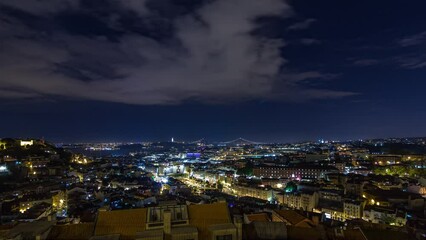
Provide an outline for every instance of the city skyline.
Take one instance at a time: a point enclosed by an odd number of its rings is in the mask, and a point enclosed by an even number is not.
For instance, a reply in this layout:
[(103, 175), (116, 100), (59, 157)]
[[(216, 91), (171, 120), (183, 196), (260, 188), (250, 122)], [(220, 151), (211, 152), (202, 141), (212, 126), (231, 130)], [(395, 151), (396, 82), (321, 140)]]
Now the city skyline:
[[(256, 139), (248, 139), (241, 137), (235, 139), (231, 139), (213, 140), (206, 138), (196, 139), (176, 139), (174, 136), (170, 139), (153, 140), (135, 141), (86, 141), (66, 142), (50, 141), (43, 138), (44, 142), (45, 141), (51, 142), (55, 144), (114, 144), (121, 145), (119, 144), (128, 145), (134, 144), (153, 143), (166, 143), (189, 144), (195, 144), (199, 143), (206, 144), (228, 144), (235, 143), (242, 146), (245, 145), (257, 145), (280, 144), (292, 144), (315, 143), (323, 144), (326, 143), (343, 143), (370, 142), (383, 140), (386, 141), (404, 141), (419, 140), (426, 139), (426, 137), (399, 137), (379, 138), (357, 139), (322, 139), (308, 140), (288, 142), (282, 142), (266, 141), (264, 142), (256, 141)], [(30, 137), (25, 139), (31, 139)]]
[(2, 39), (0, 62), (0, 106), (4, 113), (0, 119), (3, 137), (30, 138), (43, 138), (57, 142), (146, 141), (165, 141), (172, 137), (188, 140), (204, 138), (218, 141), (242, 137), (263, 142), (293, 142), (323, 139), (336, 140), (426, 136), (425, 118), (426, 55), (425, 1), (416, 0), (406, 4), (400, 1), (344, 2), (335, 0), (326, 2), (267, 0), (261, 3), (255, 0), (159, 0), (129, 1), (106, 0), (100, 1), (65, 1), (60, 4), (53, 0), (27, 1), (0, 1), (0, 35)]
[(293, 0), (0, 0), (0, 240), (257, 240), (426, 240), (426, 0), (329, 1)]

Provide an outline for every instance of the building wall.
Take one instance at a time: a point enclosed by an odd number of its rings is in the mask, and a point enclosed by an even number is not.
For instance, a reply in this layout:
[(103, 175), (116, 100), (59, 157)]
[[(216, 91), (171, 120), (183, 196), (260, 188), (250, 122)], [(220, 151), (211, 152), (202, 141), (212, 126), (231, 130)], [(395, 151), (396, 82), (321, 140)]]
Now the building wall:
[(291, 208), (298, 209), (302, 209), (306, 211), (312, 211), (318, 204), (318, 193), (315, 192), (311, 194), (305, 193), (295, 193), (280, 195), (280, 196), (279, 200), (280, 204), (285, 205)]
[(25, 146), (30, 146), (34, 144), (34, 141), (32, 140), (20, 140), (20, 146), (27, 147)]
[(198, 240), (198, 232), (194, 233), (178, 234), (172, 234), (171, 236), (171, 240), (186, 240), (190, 239), (193, 240)]
[(306, 167), (308, 168), (298, 167), (274, 167), (264, 166), (262, 167), (257, 167), (253, 169), (253, 173), (256, 177), (265, 178), (263, 177), (280, 178), (303, 179), (316, 179), (324, 177), (326, 173), (333, 172), (338, 172), (337, 169), (329, 168), (331, 169), (321, 168), (312, 168)]
[(345, 186), (345, 193), (349, 195), (360, 196), (362, 196), (361, 195), (363, 191), (363, 186), (364, 188), (365, 183), (358, 182), (360, 183), (346, 183)]
[(157, 236), (153, 236), (141, 237), (134, 238), (137, 240), (162, 240), (164, 239), (163, 235), (165, 234), (162, 233)]
[(342, 200), (342, 196), (339, 194), (335, 192), (325, 191), (325, 190), (323, 191), (319, 191), (319, 198), (322, 199), (334, 201), (339, 202), (343, 201)]
[(326, 214), (326, 216), (330, 216), (331, 219), (341, 221), (345, 221), (345, 219), (344, 215), (343, 210), (339, 210), (324, 208), (322, 208), (322, 212)]
[(21, 202), (20, 205), (20, 212), (24, 212), (29, 209), (35, 206), (36, 205), (43, 203), (47, 203), (51, 204), (52, 202), (52, 198), (47, 198), (49, 199), (43, 199), (39, 200), (29, 201)]
[(358, 203), (344, 202), (343, 209), (344, 213), (344, 217), (346, 220), (351, 219), (357, 219), (362, 218), (363, 214), (363, 208), (362, 203)]
[(268, 201), (272, 199), (272, 197), (276, 196), (277, 192), (276, 192), (272, 190), (268, 190), (259, 188), (235, 185), (233, 186), (234, 194), (235, 194), (240, 197), (246, 196), (251, 197), (257, 198)]
[(5, 142), (0, 141), (0, 150), (5, 150), (6, 148), (7, 143)]
[(425, 204), (425, 202), (423, 198), (418, 198), (416, 199), (409, 199), (408, 201), (408, 205), (409, 209), (415, 209), (419, 210), (424, 208)]
[[(381, 223), (399, 226), (403, 226), (406, 224), (406, 220), (407, 219), (396, 216), (396, 214), (385, 211), (384, 212), (372, 210), (364, 210), (362, 219), (369, 222), (376, 223)], [(390, 221), (391, 222), (386, 222), (386, 221)]]
[(216, 240), (218, 236), (230, 235), (232, 236), (232, 240), (237, 240), (237, 234), (236, 229), (235, 229), (229, 228), (231, 229), (218, 230), (212, 231), (210, 235), (210, 240)]

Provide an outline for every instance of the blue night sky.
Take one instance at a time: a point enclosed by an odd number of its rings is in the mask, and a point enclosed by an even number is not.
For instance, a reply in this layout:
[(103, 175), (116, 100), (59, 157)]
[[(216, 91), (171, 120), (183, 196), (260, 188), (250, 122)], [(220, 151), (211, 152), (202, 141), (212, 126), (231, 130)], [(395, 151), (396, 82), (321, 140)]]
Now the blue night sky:
[(0, 96), (1, 100), (0, 137), (26, 137), (43, 138), (53, 141), (128, 141), (167, 140), (173, 137), (177, 140), (196, 140), (202, 138), (213, 141), (230, 140), (239, 137), (265, 142), (283, 142), (304, 140), (426, 136), (426, 13), (426, 0), (327, 1), (237, 0), (0, 0)]

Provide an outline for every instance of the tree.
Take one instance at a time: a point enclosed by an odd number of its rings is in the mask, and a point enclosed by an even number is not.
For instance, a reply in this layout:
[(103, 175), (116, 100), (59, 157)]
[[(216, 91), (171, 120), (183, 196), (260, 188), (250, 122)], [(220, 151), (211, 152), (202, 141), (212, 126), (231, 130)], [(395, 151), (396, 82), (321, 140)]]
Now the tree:
[(248, 161), (245, 166), (246, 167), (241, 168), (237, 170), (237, 174), (239, 175), (252, 176), (253, 174), (253, 163), (250, 161)]
[(294, 192), (297, 190), (297, 184), (295, 182), (291, 181), (287, 183), (285, 189), (284, 187), (285, 192), (289, 193)]
[(217, 182), (217, 189), (220, 191), (222, 191), (223, 187), (223, 184), (219, 182)]

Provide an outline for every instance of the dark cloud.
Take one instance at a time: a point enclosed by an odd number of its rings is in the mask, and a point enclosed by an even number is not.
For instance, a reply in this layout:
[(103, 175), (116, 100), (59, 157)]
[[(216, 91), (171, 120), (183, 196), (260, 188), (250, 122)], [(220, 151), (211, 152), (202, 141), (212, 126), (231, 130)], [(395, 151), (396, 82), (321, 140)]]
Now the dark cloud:
[(62, 10), (71, 9), (78, 7), (80, 1), (70, 0), (64, 0), (60, 1), (52, 0), (40, 0), (36, 1), (32, 0), (23, 0), (17, 1), (7, 0), (0, 3), (6, 7), (10, 7), (21, 10), (30, 14), (36, 15), (49, 14), (57, 12)]
[(426, 31), (409, 36), (408, 36), (399, 40), (398, 41), (399, 44), (404, 47), (414, 46), (426, 43)]
[[(324, 89), (312, 89), (303, 83), (305, 79), (323, 79), (327, 74), (310, 71), (288, 73), (285, 69), (286, 60), (281, 54), (286, 42), (282, 39), (273, 39), (253, 33), (256, 29), (266, 27), (255, 21), (262, 16), (284, 18), (291, 15), (291, 6), (280, 0), (219, 0), (172, 8), (173, 4), (168, 1), (111, 0), (107, 1), (58, 1), (54, 0), (34, 1), (26, 0), (1, 3), (0, 35), (2, 39), (0, 62), (0, 89), (2, 98), (23, 98), (43, 96), (58, 96), (135, 104), (176, 104), (192, 99), (202, 102), (232, 102), (256, 99), (303, 100), (350, 96), (354, 93)], [(315, 20), (309, 19), (288, 28), (294, 30), (309, 27)], [(316, 39), (304, 39), (305, 44), (317, 44)], [(11, 10), (20, 11), (21, 15), (11, 14)], [(37, 27), (30, 23), (36, 21)]]
[(301, 30), (309, 28), (313, 23), (317, 21), (316, 19), (311, 18), (300, 22), (298, 22), (292, 25), (287, 28), (289, 30)]
[(358, 66), (369, 66), (376, 65), (380, 62), (378, 60), (374, 59), (358, 59), (353, 62), (353, 65)]
[(315, 45), (323, 43), (320, 40), (312, 38), (302, 38), (300, 41), (301, 44), (306, 45)]
[(401, 67), (407, 69), (415, 70), (416, 69), (421, 69), (426, 67), (426, 31), (425, 31), (412, 35), (407, 36), (397, 41), (400, 46), (402, 46), (403, 53), (393, 58), (396, 63)]
[(399, 56), (394, 58), (395, 62), (401, 67), (407, 69), (412, 69), (410, 70), (425, 68), (426, 66), (426, 55), (418, 54), (404, 54), (406, 55)]

